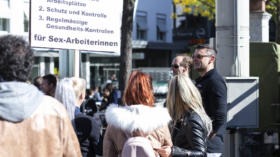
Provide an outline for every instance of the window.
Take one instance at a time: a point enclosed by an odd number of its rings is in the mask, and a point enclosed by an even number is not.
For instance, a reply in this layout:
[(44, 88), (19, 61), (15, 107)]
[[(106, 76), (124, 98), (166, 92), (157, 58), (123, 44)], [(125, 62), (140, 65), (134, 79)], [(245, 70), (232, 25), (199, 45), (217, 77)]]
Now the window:
[(9, 20), (9, 19), (4, 18), (0, 18), (0, 31), (5, 31), (9, 32), (9, 24), (10, 26), (9, 22), (10, 23)]
[(10, 0), (0, 0), (0, 4), (1, 8), (4, 7), (9, 7), (10, 5)]
[(138, 11), (137, 10), (136, 19), (136, 39), (141, 40), (147, 40), (147, 14), (146, 12)]
[(162, 14), (157, 14), (157, 18), (156, 20), (157, 24), (156, 28), (157, 26), (157, 35), (156, 33), (157, 37), (157, 40), (160, 41), (166, 41), (166, 30), (167, 32), (166, 27), (166, 15)]

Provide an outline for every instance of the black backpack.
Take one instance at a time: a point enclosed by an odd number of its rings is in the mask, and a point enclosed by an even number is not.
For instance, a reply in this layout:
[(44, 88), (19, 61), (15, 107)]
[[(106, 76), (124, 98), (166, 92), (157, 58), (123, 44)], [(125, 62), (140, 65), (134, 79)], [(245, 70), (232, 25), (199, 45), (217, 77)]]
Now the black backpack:
[(83, 155), (83, 157), (89, 157), (93, 156), (98, 153), (97, 152), (98, 143), (100, 140), (100, 126), (91, 116), (85, 115), (83, 113), (79, 113), (81, 114), (76, 115), (75, 119), (72, 122), (74, 128), (80, 144), (81, 151)]
[(81, 112), (87, 115), (92, 116), (96, 113), (98, 109), (97, 110), (96, 100), (93, 98), (88, 98), (81, 106)]

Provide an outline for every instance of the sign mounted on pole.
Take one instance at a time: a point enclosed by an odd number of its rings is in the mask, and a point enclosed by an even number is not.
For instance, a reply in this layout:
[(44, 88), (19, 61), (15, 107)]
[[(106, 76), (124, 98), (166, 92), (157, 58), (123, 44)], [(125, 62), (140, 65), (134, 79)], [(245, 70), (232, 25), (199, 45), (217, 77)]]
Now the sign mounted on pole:
[(120, 54), (120, 49), (122, 12), (123, 0), (31, 0), (30, 13), (31, 11), (30, 42), (32, 47), (56, 48), (63, 49), (70, 49), (90, 51), (97, 51)]

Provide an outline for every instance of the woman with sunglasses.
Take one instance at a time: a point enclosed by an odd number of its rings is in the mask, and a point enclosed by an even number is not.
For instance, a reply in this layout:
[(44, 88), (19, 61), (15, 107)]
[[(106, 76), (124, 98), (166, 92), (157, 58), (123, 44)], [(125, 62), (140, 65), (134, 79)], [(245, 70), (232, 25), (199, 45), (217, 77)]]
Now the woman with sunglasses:
[(171, 69), (173, 73), (173, 76), (177, 75), (181, 73), (189, 74), (191, 68), (190, 68), (192, 64), (192, 62), (193, 62), (191, 57), (187, 55), (179, 55), (175, 57), (172, 62)]

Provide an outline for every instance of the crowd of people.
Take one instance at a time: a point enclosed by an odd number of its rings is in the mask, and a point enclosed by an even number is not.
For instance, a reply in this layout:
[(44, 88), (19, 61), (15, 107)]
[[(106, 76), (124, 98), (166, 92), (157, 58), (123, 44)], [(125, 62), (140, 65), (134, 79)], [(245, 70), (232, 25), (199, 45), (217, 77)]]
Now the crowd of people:
[[(67, 77), (59, 79), (56, 75), (51, 74), (35, 77), (31, 83), (28, 79), (32, 68), (33, 58), (33, 52), (28, 43), (21, 37), (10, 35), (0, 37), (0, 131), (1, 135), (0, 154), (4, 156), (38, 156), (42, 157), (46, 156), (55, 157), (63, 156), (84, 157), (93, 157), (97, 155), (108, 157), (121, 156), (125, 157), (136, 156), (143, 157), (147, 156), (152, 157), (222, 157), (224, 152), (224, 141), (226, 122), (227, 87), (223, 78), (215, 69), (216, 51), (207, 45), (197, 45), (192, 57), (184, 54), (175, 57), (172, 62), (171, 68), (173, 72), (173, 76), (169, 82), (165, 106), (156, 106), (151, 76), (141, 71), (132, 71), (129, 78), (122, 96), (116, 86), (116, 80), (115, 76), (102, 90), (100, 86), (86, 89), (86, 80), (78, 77)], [(189, 74), (192, 68), (198, 72), (199, 77), (192, 81)]]

